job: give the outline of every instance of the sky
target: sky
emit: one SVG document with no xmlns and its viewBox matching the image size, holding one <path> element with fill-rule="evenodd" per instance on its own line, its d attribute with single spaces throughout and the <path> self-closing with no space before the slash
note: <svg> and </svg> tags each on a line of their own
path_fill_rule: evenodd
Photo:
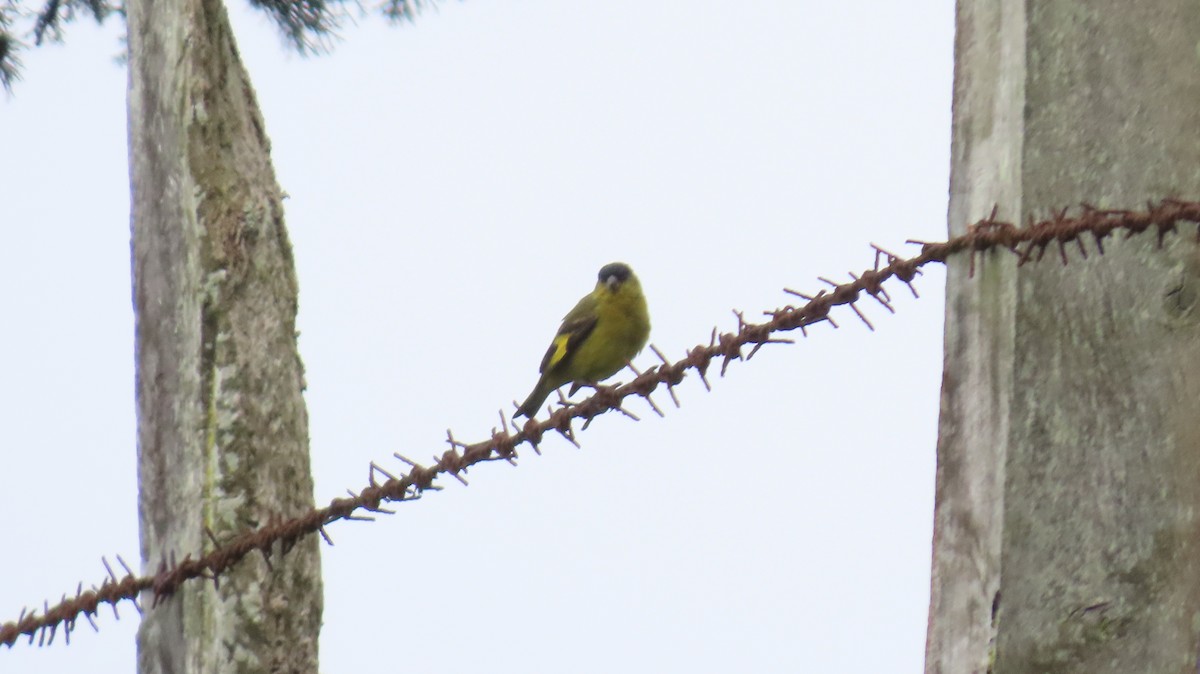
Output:
<svg viewBox="0 0 1200 674">
<path fill-rule="evenodd" d="M 653 322 L 651 342 L 673 359 L 737 321 L 789 303 L 784 287 L 807 291 L 872 265 L 871 243 L 916 254 L 904 241 L 945 239 L 953 33 L 952 1 L 564 2 L 469 0 L 440 4 L 399 26 L 366 14 L 345 25 L 331 54 L 303 58 L 288 49 L 270 20 L 239 2 L 229 11 L 265 117 L 296 259 L 316 501 L 319 505 L 366 485 L 370 461 L 398 471 L 392 452 L 422 458 L 443 452 L 446 428 L 463 441 L 481 440 L 533 385 L 542 353 L 561 319 L 608 261 L 629 262 L 646 290 Z M 386 664 L 424 672 L 921 672 L 926 627 L 945 279 L 932 267 L 917 282 L 920 300 L 895 284 L 896 315 L 865 303 L 873 333 L 846 309 L 793 345 L 773 345 L 704 386 L 692 377 L 679 386 L 680 409 L 658 393 L 665 419 L 633 402 L 641 422 L 608 414 L 579 435 L 582 450 L 553 438 L 511 466 L 491 463 L 381 521 L 338 523 L 322 553 L 325 600 L 321 671 L 331 674 Z M 103 557 L 139 563 L 125 92 L 119 25 L 71 24 L 64 43 L 24 53 L 25 78 L 0 105 L 0 317 L 0 427 L 4 428 L 0 485 L 0 622 L 104 578 Z M 125 603 L 75 631 L 70 643 L 0 649 L 0 672 L 131 672 L 138 615 Z"/>
</svg>

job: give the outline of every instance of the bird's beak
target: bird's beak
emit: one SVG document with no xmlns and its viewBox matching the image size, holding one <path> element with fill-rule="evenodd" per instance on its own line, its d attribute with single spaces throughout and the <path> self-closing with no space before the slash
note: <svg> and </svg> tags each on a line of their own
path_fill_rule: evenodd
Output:
<svg viewBox="0 0 1200 674">
<path fill-rule="evenodd" d="M 609 290 L 615 292 L 620 283 L 619 279 L 615 275 L 611 275 L 605 280 L 605 284 Z"/>
</svg>

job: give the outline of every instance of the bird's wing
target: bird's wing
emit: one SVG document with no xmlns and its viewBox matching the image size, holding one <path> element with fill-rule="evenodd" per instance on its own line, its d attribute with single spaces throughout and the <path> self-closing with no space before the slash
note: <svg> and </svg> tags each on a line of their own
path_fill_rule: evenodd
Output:
<svg viewBox="0 0 1200 674">
<path fill-rule="evenodd" d="M 591 333 L 598 322 L 595 298 L 589 294 L 582 299 L 565 317 L 538 370 L 543 373 L 559 365 L 576 352 L 578 348 Z"/>
</svg>

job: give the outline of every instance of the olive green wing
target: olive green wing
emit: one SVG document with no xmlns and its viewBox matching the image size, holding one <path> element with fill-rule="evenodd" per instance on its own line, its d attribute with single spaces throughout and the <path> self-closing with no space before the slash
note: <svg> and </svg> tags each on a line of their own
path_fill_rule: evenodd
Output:
<svg viewBox="0 0 1200 674">
<path fill-rule="evenodd" d="M 540 365 L 539 372 L 545 373 L 569 361 L 579 347 L 593 331 L 598 321 L 595 298 L 590 294 L 580 300 L 574 308 L 566 315 Z"/>
</svg>

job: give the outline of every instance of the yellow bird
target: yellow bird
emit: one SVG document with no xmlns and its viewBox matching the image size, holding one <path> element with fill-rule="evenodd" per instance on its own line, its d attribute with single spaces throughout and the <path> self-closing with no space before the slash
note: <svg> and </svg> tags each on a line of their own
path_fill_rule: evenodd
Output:
<svg viewBox="0 0 1200 674">
<path fill-rule="evenodd" d="M 639 281 L 627 264 L 615 262 L 600 268 L 596 286 L 591 293 L 583 297 L 565 317 L 540 365 L 541 376 L 533 390 L 514 415 L 532 418 L 551 392 L 569 382 L 573 383 L 569 393 L 573 395 L 584 385 L 592 385 L 611 376 L 627 365 L 643 348 L 648 340 L 650 324 L 646 301 Z"/>
</svg>

